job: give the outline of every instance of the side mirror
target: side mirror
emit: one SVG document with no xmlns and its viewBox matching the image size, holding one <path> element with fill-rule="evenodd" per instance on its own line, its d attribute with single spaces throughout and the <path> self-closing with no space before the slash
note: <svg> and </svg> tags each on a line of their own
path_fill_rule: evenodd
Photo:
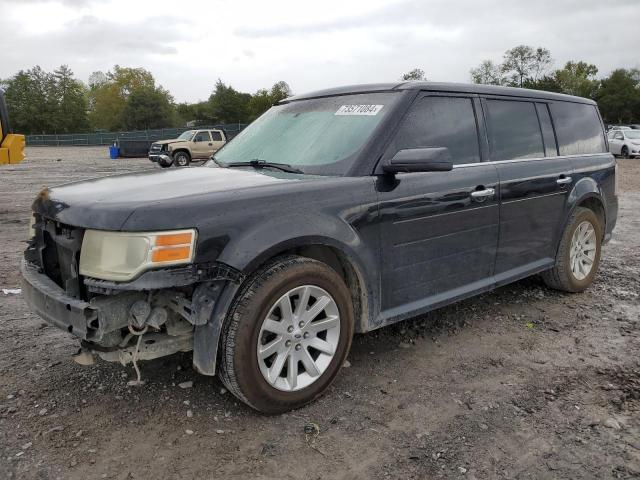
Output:
<svg viewBox="0 0 640 480">
<path fill-rule="evenodd" d="M 426 148 L 404 149 L 397 152 L 389 162 L 383 166 L 383 170 L 388 173 L 430 172 L 441 171 L 450 171 L 453 167 L 453 160 L 447 147 L 428 147 Z"/>
</svg>

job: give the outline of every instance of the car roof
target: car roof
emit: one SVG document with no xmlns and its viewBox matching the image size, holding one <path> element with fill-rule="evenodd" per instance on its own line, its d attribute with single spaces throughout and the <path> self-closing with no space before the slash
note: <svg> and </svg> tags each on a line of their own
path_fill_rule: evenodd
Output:
<svg viewBox="0 0 640 480">
<path fill-rule="evenodd" d="M 330 88 L 293 96 L 288 98 L 280 103 L 306 99 L 350 94 L 408 90 L 419 90 L 441 92 L 463 93 L 534 98 L 592 104 L 596 104 L 592 99 L 551 92 L 521 88 L 489 85 L 443 82 L 417 81 L 409 81 L 406 82 L 362 84 Z"/>
</svg>

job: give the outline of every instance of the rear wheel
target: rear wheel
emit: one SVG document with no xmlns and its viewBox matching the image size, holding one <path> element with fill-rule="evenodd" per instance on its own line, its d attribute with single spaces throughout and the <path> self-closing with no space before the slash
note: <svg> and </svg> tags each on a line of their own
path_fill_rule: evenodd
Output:
<svg viewBox="0 0 640 480">
<path fill-rule="evenodd" d="M 179 167 L 184 167 L 188 166 L 191 160 L 191 158 L 188 152 L 182 151 L 178 151 L 180 152 L 176 152 L 173 156 L 174 162 L 174 164 Z"/>
<path fill-rule="evenodd" d="M 595 213 L 590 209 L 578 207 L 571 216 L 563 234 L 557 254 L 555 266 L 550 270 L 543 272 L 542 276 L 546 284 L 553 288 L 569 292 L 579 292 L 585 290 L 592 282 L 598 269 L 601 251 L 602 227 Z"/>
<path fill-rule="evenodd" d="M 348 353 L 353 333 L 353 309 L 348 289 L 341 278 L 333 269 L 318 261 L 302 257 L 289 256 L 277 259 L 263 268 L 247 281 L 234 302 L 222 331 L 221 346 L 220 377 L 225 385 L 241 400 L 257 410 L 267 413 L 279 413 L 300 407 L 322 394 L 335 378 Z"/>
</svg>

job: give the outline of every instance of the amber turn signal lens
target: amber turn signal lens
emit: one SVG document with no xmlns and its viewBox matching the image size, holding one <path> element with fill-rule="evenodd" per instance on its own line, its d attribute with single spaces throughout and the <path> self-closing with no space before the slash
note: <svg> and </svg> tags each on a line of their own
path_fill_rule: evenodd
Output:
<svg viewBox="0 0 640 480">
<path fill-rule="evenodd" d="M 184 232 L 186 233 L 166 234 L 160 235 L 156 237 L 155 246 L 167 246 L 186 245 L 184 244 L 190 245 L 192 242 L 193 234 L 190 232 Z"/>
<path fill-rule="evenodd" d="M 180 246 L 176 247 L 157 248 L 152 251 L 152 262 L 156 263 L 165 262 L 171 262 L 179 260 L 189 260 L 191 253 L 191 246 Z"/>
</svg>

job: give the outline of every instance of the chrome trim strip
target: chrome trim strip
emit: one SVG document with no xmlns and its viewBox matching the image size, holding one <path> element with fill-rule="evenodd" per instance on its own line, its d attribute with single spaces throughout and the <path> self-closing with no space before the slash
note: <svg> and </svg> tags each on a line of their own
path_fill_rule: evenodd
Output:
<svg viewBox="0 0 640 480">
<path fill-rule="evenodd" d="M 542 198 L 556 195 L 565 194 L 568 192 L 566 191 L 557 191 L 559 192 L 548 193 L 550 194 L 539 195 L 513 200 L 502 201 L 502 205 L 524 201 Z"/>
<path fill-rule="evenodd" d="M 594 157 L 598 157 L 604 155 L 606 155 L 610 152 L 601 152 L 603 153 L 585 154 L 580 154 L 560 156 L 550 157 L 540 157 L 519 159 L 505 160 L 498 160 L 454 165 L 453 168 L 462 168 L 478 166 L 485 165 L 493 165 L 511 163 L 516 163 L 537 161 L 548 160 L 556 160 L 577 158 Z"/>
</svg>

